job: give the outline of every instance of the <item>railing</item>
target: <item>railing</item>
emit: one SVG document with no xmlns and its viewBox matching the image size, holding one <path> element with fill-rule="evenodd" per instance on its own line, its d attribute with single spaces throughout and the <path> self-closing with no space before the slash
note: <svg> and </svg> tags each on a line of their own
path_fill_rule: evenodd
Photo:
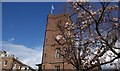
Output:
<svg viewBox="0 0 120 71">
<path fill-rule="evenodd" d="M 0 58 L 5 58 L 6 57 L 18 59 L 18 57 L 14 56 L 16 55 L 10 54 L 11 55 L 7 54 L 2 54 L 1 53 Z"/>
</svg>

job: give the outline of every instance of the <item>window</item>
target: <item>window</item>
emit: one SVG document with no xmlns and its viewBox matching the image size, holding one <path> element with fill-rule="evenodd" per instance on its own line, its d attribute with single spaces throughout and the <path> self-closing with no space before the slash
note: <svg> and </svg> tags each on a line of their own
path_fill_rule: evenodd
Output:
<svg viewBox="0 0 120 71">
<path fill-rule="evenodd" d="M 60 48 L 56 48 L 55 53 L 55 58 L 60 58 Z"/>
<path fill-rule="evenodd" d="M 44 57 L 46 57 L 46 53 L 45 52 Z"/>
<path fill-rule="evenodd" d="M 14 71 L 16 71 L 17 68 L 15 67 L 17 66 L 15 62 L 14 65 L 12 69 Z"/>
<path fill-rule="evenodd" d="M 60 71 L 60 66 L 55 66 L 55 71 Z"/>
<path fill-rule="evenodd" d="M 3 65 L 6 66 L 7 66 L 7 61 L 5 60 Z"/>
<path fill-rule="evenodd" d="M 16 68 L 17 64 L 16 66 L 16 62 L 14 65 L 14 68 Z"/>
<path fill-rule="evenodd" d="M 61 24 L 62 22 L 63 21 L 58 21 L 58 24 Z"/>
<path fill-rule="evenodd" d="M 4 68 L 3 67 L 1 71 L 8 71 Z"/>
<path fill-rule="evenodd" d="M 43 65 L 43 69 L 45 69 L 45 65 Z"/>
<path fill-rule="evenodd" d="M 20 71 L 21 67 L 21 66 L 19 66 L 18 68 Z"/>
<path fill-rule="evenodd" d="M 26 66 L 24 70 L 27 70 L 27 68 Z"/>
</svg>

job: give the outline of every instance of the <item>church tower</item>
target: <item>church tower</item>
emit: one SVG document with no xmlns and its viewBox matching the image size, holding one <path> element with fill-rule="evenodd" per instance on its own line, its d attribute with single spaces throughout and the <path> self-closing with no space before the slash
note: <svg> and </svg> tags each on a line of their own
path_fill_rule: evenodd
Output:
<svg viewBox="0 0 120 71">
<path fill-rule="evenodd" d="M 60 69 L 63 71 L 66 69 L 73 69 L 73 66 L 70 64 L 66 62 L 64 62 L 64 58 L 61 56 L 60 55 L 58 52 L 59 52 L 61 48 L 60 49 L 60 45 L 57 45 L 59 44 L 55 41 L 54 37 L 55 38 L 59 39 L 60 38 L 60 34 L 59 36 L 60 32 L 58 26 L 57 26 L 58 24 L 65 25 L 66 22 L 68 22 L 69 17 L 68 19 L 68 14 L 61 14 L 57 15 L 49 14 L 48 16 L 46 29 L 44 43 L 43 51 L 42 62 L 42 70 L 52 69 L 56 69 L 56 71 L 60 71 Z"/>
</svg>

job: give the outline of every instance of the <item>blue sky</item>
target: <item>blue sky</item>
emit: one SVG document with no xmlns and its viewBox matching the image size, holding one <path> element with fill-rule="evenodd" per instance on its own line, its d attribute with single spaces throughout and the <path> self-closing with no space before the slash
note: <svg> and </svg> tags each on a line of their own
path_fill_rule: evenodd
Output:
<svg viewBox="0 0 120 71">
<path fill-rule="evenodd" d="M 54 10 L 53 13 L 56 14 L 63 13 L 63 9 L 65 5 L 65 3 L 59 2 L 60 3 L 53 2 L 55 3 L 49 2 L 3 2 L 2 5 L 2 44 L 3 50 L 7 50 L 9 54 L 13 54 L 18 57 L 20 61 L 33 67 L 36 68 L 35 65 L 36 64 L 40 63 L 42 58 L 42 51 L 44 40 L 46 26 L 47 20 L 47 16 L 50 12 L 51 11 L 51 7 L 52 5 L 54 6 Z"/>
<path fill-rule="evenodd" d="M 40 2 L 36 3 L 38 2 L 33 3 L 35 2 L 30 3 L 26 2 L 22 3 L 23 2 L 19 3 L 21 2 L 16 3 L 12 3 L 8 2 L 10 3 L 3 3 L 2 12 L 3 10 L 2 20 L 3 18 L 3 41 L 7 41 L 12 38 L 16 39 L 15 40 L 13 43 L 25 45 L 29 47 L 31 47 L 43 45 L 43 43 L 45 32 L 47 17 L 47 16 L 50 12 L 51 8 L 51 5 L 54 5 L 55 8 L 53 12 L 54 13 L 62 12 L 63 6 L 66 4 L 62 3 L 53 3 L 51 2 L 45 3 Z"/>
</svg>

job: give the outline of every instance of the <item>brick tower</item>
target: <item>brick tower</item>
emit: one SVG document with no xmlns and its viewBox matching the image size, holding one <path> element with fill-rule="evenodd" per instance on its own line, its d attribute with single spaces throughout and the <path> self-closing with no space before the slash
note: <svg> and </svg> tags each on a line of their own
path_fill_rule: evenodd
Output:
<svg viewBox="0 0 120 71">
<path fill-rule="evenodd" d="M 51 69 L 56 69 L 56 71 L 59 71 L 61 68 L 62 70 L 63 71 L 66 69 L 73 69 L 73 66 L 70 64 L 66 62 L 64 62 L 64 58 L 60 56 L 61 55 L 57 52 L 59 52 L 61 48 L 60 49 L 60 45 L 57 45 L 59 44 L 55 41 L 54 37 L 58 38 L 59 40 L 60 34 L 59 36 L 60 32 L 59 29 L 57 25 L 59 24 L 64 25 L 67 21 L 68 23 L 68 19 L 69 19 L 67 14 L 63 14 L 57 15 L 49 14 L 48 16 L 46 30 L 44 42 L 43 54 L 42 59 L 42 70 Z"/>
</svg>

